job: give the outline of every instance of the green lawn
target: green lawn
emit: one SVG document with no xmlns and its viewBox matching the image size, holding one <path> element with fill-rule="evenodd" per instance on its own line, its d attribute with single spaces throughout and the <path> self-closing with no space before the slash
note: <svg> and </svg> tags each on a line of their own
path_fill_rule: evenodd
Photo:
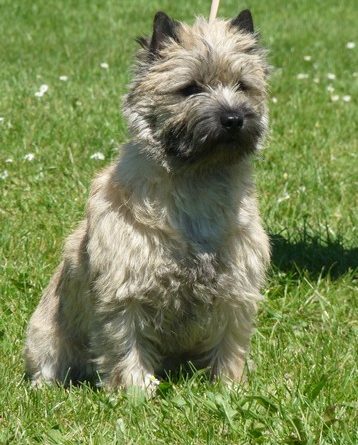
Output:
<svg viewBox="0 0 358 445">
<path fill-rule="evenodd" d="M 85 387 L 66 389 L 54 387 L 34 391 L 23 378 L 22 350 L 27 322 L 59 259 L 64 239 L 82 216 L 90 182 L 95 172 L 112 160 L 127 134 L 120 112 L 120 98 L 126 88 L 137 35 L 149 32 L 155 10 L 162 9 L 178 19 L 191 21 L 194 15 L 209 15 L 210 1 L 196 0 L 191 2 L 110 0 L 0 0 L 0 118 L 0 444 L 241 444 L 358 444 L 357 395 L 357 280 L 357 181 L 358 175 L 357 134 L 358 48 L 347 48 L 348 41 L 358 43 L 357 31 L 358 13 L 355 1 L 252 1 L 248 4 L 222 0 L 220 14 L 227 17 L 237 15 L 239 7 L 250 6 L 273 65 L 271 84 L 271 133 L 265 152 L 255 165 L 263 218 L 273 244 L 273 263 L 252 344 L 248 384 L 234 391 L 207 382 L 201 375 L 162 384 L 161 393 L 149 402 L 135 392 L 110 394 Z M 41 97 L 34 96 L 45 83 L 49 90 Z M 105 160 L 90 159 L 96 151 L 104 154 Z"/>
</svg>

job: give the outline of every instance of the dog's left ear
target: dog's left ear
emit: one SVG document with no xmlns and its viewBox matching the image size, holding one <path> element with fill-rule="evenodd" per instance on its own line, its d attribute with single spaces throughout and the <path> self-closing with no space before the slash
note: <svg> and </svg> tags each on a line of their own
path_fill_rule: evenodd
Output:
<svg viewBox="0 0 358 445">
<path fill-rule="evenodd" d="M 168 15 L 163 12 L 157 12 L 154 18 L 153 27 L 153 32 L 151 40 L 149 47 L 151 53 L 155 54 L 163 47 L 165 42 L 170 38 L 177 40 L 176 30 L 179 23 L 171 19 Z"/>
<path fill-rule="evenodd" d="M 231 21 L 231 26 L 237 27 L 239 30 L 244 31 L 250 33 L 254 33 L 254 28 L 252 15 L 250 11 L 251 10 L 246 9 L 242 11 L 241 11 L 238 16 Z"/>
</svg>

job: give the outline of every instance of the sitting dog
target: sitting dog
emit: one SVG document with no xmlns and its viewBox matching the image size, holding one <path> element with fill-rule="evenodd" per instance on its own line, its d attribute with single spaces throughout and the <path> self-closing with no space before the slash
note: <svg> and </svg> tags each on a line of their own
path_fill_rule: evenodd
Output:
<svg viewBox="0 0 358 445">
<path fill-rule="evenodd" d="M 270 253 L 268 239 L 261 225 L 251 167 L 252 156 L 260 149 L 267 129 L 266 81 L 267 71 L 265 52 L 258 43 L 250 11 L 244 10 L 233 20 L 215 19 L 211 24 L 199 17 L 192 27 L 173 20 L 161 12 L 155 14 L 152 37 L 138 39 L 140 46 L 133 81 L 124 102 L 124 110 L 133 138 L 121 148 L 118 160 L 99 174 L 93 183 L 85 218 L 66 242 L 63 258 L 30 321 L 25 348 L 26 370 L 34 384 L 53 381 L 66 382 L 92 378 L 97 375 L 107 388 L 125 388 L 134 385 L 150 390 L 158 383 L 154 376 L 190 360 L 196 368 L 206 368 L 212 377 L 232 381 L 240 381 Z"/>
</svg>

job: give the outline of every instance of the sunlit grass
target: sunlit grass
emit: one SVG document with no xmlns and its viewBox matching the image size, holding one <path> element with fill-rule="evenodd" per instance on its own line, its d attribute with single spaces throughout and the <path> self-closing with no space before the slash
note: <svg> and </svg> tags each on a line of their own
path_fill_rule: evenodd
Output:
<svg viewBox="0 0 358 445">
<path fill-rule="evenodd" d="M 9 444 L 205 444 L 357 444 L 357 340 L 357 221 L 357 51 L 354 31 L 358 18 L 356 4 L 352 1 L 341 2 L 275 1 L 250 3 L 263 43 L 270 48 L 271 76 L 271 133 L 265 153 L 257 162 L 256 174 L 263 219 L 273 243 L 273 264 L 259 317 L 248 364 L 248 384 L 232 390 L 207 382 L 201 374 L 162 383 L 159 394 L 148 402 L 137 392 L 108 394 L 85 386 L 67 389 L 51 387 L 35 391 L 23 379 L 22 349 L 27 322 L 59 258 L 64 238 L 82 217 L 91 179 L 96 172 L 114 158 L 127 134 L 120 112 L 121 95 L 125 92 L 137 36 L 150 32 L 153 13 L 161 8 L 177 18 L 191 21 L 195 13 L 208 15 L 210 2 L 130 1 L 17 1 L 0 0 L 1 15 L 0 78 L 0 259 L 0 443 Z M 238 13 L 236 1 L 222 1 L 220 14 L 229 17 Z"/>
</svg>

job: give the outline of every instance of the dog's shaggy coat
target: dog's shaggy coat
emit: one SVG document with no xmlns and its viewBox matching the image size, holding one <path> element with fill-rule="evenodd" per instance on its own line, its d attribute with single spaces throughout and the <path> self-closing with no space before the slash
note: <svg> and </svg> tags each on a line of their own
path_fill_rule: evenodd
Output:
<svg viewBox="0 0 358 445">
<path fill-rule="evenodd" d="M 211 376 L 231 380 L 240 380 L 269 256 L 268 240 L 260 222 L 250 164 L 250 154 L 260 147 L 267 125 L 265 82 L 266 68 L 264 53 L 258 46 L 249 12 L 245 11 L 232 21 L 215 20 L 211 25 L 201 18 L 191 27 L 172 20 L 162 13 L 156 15 L 152 39 L 139 39 L 141 45 L 133 83 L 125 100 L 125 111 L 134 139 L 122 147 L 118 161 L 103 171 L 93 182 L 86 218 L 67 240 L 63 258 L 30 321 L 25 350 L 26 369 L 33 382 L 52 381 L 64 382 L 93 378 L 97 373 L 104 385 L 114 388 L 135 385 L 150 389 L 155 383 L 154 377 L 189 360 L 197 367 L 207 367 Z M 237 129 L 228 128 L 234 118 Z"/>
</svg>

